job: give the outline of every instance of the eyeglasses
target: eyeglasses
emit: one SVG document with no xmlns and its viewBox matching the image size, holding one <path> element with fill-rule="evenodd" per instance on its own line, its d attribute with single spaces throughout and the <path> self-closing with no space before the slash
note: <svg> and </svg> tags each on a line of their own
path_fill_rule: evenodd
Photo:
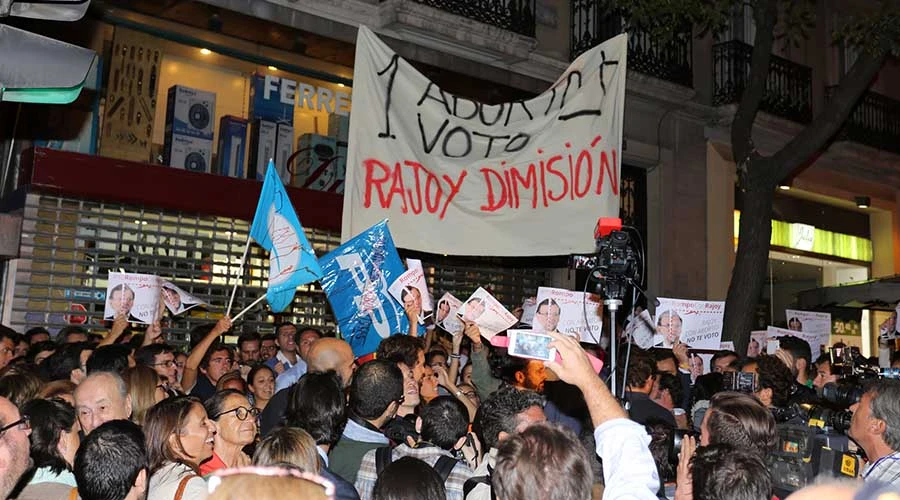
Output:
<svg viewBox="0 0 900 500">
<path fill-rule="evenodd" d="M 176 365 L 176 362 L 172 360 L 156 363 L 154 363 L 150 366 L 164 366 L 168 368 L 170 368 Z"/>
<path fill-rule="evenodd" d="M 5 426 L 0 429 L 0 437 L 2 437 L 7 431 L 12 429 L 18 427 L 23 430 L 28 430 L 31 428 L 29 416 L 23 416 L 22 418 Z"/>
<path fill-rule="evenodd" d="M 213 416 L 212 419 L 215 420 L 224 415 L 230 413 L 234 413 L 237 418 L 242 421 L 246 420 L 249 415 L 252 415 L 255 419 L 260 414 L 260 410 L 257 408 L 245 408 L 247 407 L 236 407 L 236 408 L 219 413 Z"/>
</svg>

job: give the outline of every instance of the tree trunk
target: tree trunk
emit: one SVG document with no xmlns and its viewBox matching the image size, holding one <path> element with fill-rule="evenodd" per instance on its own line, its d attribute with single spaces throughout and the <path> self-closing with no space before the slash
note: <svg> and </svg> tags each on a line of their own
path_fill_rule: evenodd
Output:
<svg viewBox="0 0 900 500">
<path fill-rule="evenodd" d="M 748 162 L 748 174 L 738 193 L 742 206 L 739 229 L 739 240 L 735 263 L 727 295 L 723 329 L 723 340 L 733 340 L 735 351 L 742 355 L 746 353 L 751 331 L 754 325 L 756 306 L 765 283 L 771 230 L 772 206 L 776 184 L 760 172 L 770 172 L 772 167 L 770 158 L 752 157 Z"/>
</svg>

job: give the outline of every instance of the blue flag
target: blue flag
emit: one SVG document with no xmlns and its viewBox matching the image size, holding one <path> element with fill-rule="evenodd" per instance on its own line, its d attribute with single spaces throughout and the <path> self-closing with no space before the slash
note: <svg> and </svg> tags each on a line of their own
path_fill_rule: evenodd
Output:
<svg viewBox="0 0 900 500">
<path fill-rule="evenodd" d="M 387 287 L 406 271 L 396 250 L 385 220 L 375 225 L 321 258 L 320 262 L 324 275 L 320 282 L 340 326 L 342 336 L 350 345 L 356 356 L 362 356 L 375 351 L 382 339 L 395 334 L 406 334 L 409 329 L 409 323 L 403 307 L 389 295 Z"/>
<path fill-rule="evenodd" d="M 266 298 L 271 310 L 276 313 L 286 309 L 293 299 L 297 287 L 321 278 L 322 272 L 313 249 L 309 243 L 272 160 L 270 160 L 267 168 L 260 198 L 250 231 L 250 235 L 258 244 L 269 252 L 269 280 Z"/>
</svg>

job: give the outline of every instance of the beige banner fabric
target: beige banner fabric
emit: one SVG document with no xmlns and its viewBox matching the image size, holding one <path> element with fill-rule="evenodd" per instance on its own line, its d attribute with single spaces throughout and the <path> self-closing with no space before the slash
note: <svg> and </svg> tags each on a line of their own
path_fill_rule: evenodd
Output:
<svg viewBox="0 0 900 500">
<path fill-rule="evenodd" d="M 360 28 L 357 43 L 341 240 L 346 241 L 384 218 L 389 218 L 389 228 L 398 247 L 440 254 L 499 256 L 531 256 L 594 252 L 594 228 L 599 217 L 618 217 L 620 168 L 626 73 L 627 38 L 624 33 L 579 56 L 547 91 L 530 100 L 488 105 L 445 92 L 401 58 L 364 26 Z"/>
</svg>

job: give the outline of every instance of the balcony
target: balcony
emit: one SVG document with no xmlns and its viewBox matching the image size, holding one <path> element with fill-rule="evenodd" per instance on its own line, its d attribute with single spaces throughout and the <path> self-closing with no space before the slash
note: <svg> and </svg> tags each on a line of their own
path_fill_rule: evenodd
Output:
<svg viewBox="0 0 900 500">
<path fill-rule="evenodd" d="M 900 101 L 872 92 L 866 92 L 857 104 L 838 136 L 838 139 L 845 139 L 886 151 L 900 154 Z M 826 99 L 830 101 L 837 87 L 826 87 Z"/>
<path fill-rule="evenodd" d="M 606 11 L 602 7 L 602 2 L 597 0 L 571 0 L 572 19 L 571 40 L 571 60 L 602 42 L 627 30 L 629 34 L 628 43 L 628 67 L 641 73 L 692 88 L 692 71 L 691 62 L 692 38 L 690 26 L 685 26 L 673 40 L 663 42 L 653 37 L 650 33 L 634 27 L 628 27 L 620 15 Z"/>
<path fill-rule="evenodd" d="M 412 0 L 415 2 L 483 23 L 494 26 L 526 36 L 535 37 L 535 0 Z"/>
<path fill-rule="evenodd" d="M 812 75 L 811 68 L 801 65 L 772 54 L 770 61 L 770 68 L 760 109 L 768 113 L 800 123 L 809 123 L 812 118 L 811 97 Z M 714 45 L 713 49 L 714 67 L 714 84 L 713 105 L 733 104 L 739 102 L 742 93 L 749 81 L 752 52 L 753 47 L 743 42 L 735 40 Z"/>
</svg>

